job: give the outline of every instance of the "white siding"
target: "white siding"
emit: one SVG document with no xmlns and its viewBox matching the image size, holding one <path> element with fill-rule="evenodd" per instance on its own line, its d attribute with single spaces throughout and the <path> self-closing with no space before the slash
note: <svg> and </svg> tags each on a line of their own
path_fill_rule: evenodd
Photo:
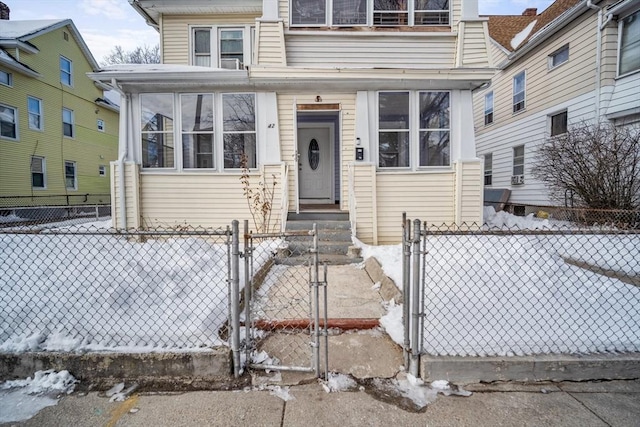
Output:
<svg viewBox="0 0 640 427">
<path fill-rule="evenodd" d="M 606 116 L 618 117 L 630 114 L 636 114 L 640 113 L 640 72 L 620 78 L 615 81 L 615 85 L 610 103 L 606 111 Z"/>
<path fill-rule="evenodd" d="M 353 171 L 356 218 L 356 237 L 367 244 L 377 244 L 376 225 L 376 190 L 375 186 L 376 178 L 376 170 L 374 164 L 357 162 L 353 164 L 354 171 Z"/>
</svg>

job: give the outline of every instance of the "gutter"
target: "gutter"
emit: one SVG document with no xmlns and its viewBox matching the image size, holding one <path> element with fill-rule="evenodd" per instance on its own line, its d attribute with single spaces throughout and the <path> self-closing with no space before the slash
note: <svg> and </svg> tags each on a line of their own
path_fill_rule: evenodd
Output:
<svg viewBox="0 0 640 427">
<path fill-rule="evenodd" d="M 602 43 L 602 30 L 606 24 L 603 24 L 603 8 L 594 5 L 591 0 L 587 0 L 586 5 L 589 8 L 593 10 L 597 10 L 596 46 L 596 66 L 595 83 L 596 87 L 595 94 L 595 116 L 596 122 L 600 122 L 601 86 L 601 75 L 602 61 L 601 57 Z M 611 14 L 607 19 L 607 24 L 612 16 Z"/>
<path fill-rule="evenodd" d="M 142 6 L 141 7 L 138 0 L 129 0 L 129 4 L 141 15 L 142 15 L 146 22 L 146 24 L 152 27 L 156 30 L 159 31 L 160 27 L 158 23 L 146 12 Z"/>
</svg>

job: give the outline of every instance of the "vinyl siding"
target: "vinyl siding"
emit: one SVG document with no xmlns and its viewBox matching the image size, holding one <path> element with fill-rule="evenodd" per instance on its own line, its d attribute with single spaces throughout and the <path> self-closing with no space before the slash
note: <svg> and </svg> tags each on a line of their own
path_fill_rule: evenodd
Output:
<svg viewBox="0 0 640 427">
<path fill-rule="evenodd" d="M 109 203 L 109 162 L 117 157 L 118 123 L 118 114 L 95 104 L 95 98 L 102 97 L 102 93 L 85 74 L 93 70 L 69 31 L 65 28 L 41 35 L 29 41 L 41 50 L 35 54 L 20 53 L 20 60 L 40 73 L 41 77 L 33 78 L 11 71 L 13 78 L 13 87 L 0 86 L 0 102 L 18 109 L 18 142 L 0 138 L 0 195 L 58 195 L 101 194 L 105 196 L 91 201 Z M 32 155 L 44 157 L 46 162 L 46 189 L 31 189 L 30 159 Z M 29 129 L 27 101 L 28 95 L 42 100 L 42 131 Z M 60 83 L 59 59 L 61 54 L 72 61 L 73 86 L 69 87 Z M 62 135 L 62 107 L 74 110 L 74 138 L 67 138 Z M 64 160 L 76 162 L 77 191 L 65 189 Z M 97 131 L 97 118 L 105 121 L 105 132 Z M 104 177 L 99 176 L 98 165 L 104 165 L 108 174 Z M 69 33 L 69 41 L 64 40 L 62 31 Z M 42 203 L 34 200 L 33 204 Z M 31 203 L 23 200 L 23 204 Z"/>
<path fill-rule="evenodd" d="M 402 213 L 406 212 L 409 219 L 420 219 L 434 225 L 451 224 L 455 219 L 455 172 L 443 172 L 441 173 L 378 173 L 376 177 L 377 197 L 377 222 L 378 244 L 393 244 L 401 241 L 402 233 Z"/>
<path fill-rule="evenodd" d="M 132 162 L 128 162 L 124 163 L 125 175 L 125 186 L 126 192 L 125 196 L 126 214 L 126 227 L 121 223 L 120 208 L 120 172 L 117 162 L 112 162 L 110 166 L 111 168 L 111 191 L 113 195 L 111 211 L 112 213 L 112 224 L 114 228 L 138 229 L 141 225 L 140 198 L 140 182 L 139 165 Z"/>
<path fill-rule="evenodd" d="M 223 26 L 246 25 L 255 25 L 255 19 L 260 16 L 256 14 L 219 14 L 217 15 L 171 15 L 163 16 L 161 24 L 162 52 L 163 63 L 168 64 L 189 65 L 189 60 L 190 48 L 189 44 L 190 32 L 190 26 L 200 26 L 219 25 Z"/>
<path fill-rule="evenodd" d="M 482 176 L 483 178 L 482 162 L 478 161 L 461 162 L 456 164 L 456 180 L 457 184 L 456 193 L 456 215 L 457 213 L 456 221 L 459 225 L 463 224 L 469 226 L 481 224 L 483 215 L 482 209 L 483 197 Z"/>
<path fill-rule="evenodd" d="M 355 198 L 356 222 L 356 237 L 365 243 L 370 244 L 377 244 L 376 225 L 376 189 L 374 186 L 376 182 L 376 170 L 374 164 L 357 162 L 352 164 L 353 170 L 353 186 Z"/>
<path fill-rule="evenodd" d="M 484 95 L 489 90 L 494 90 L 494 122 L 493 127 L 509 125 L 524 118 L 538 114 L 550 105 L 556 105 L 577 97 L 593 90 L 595 82 L 595 61 L 596 57 L 595 44 L 595 34 L 596 18 L 594 13 L 587 12 L 533 51 L 506 69 L 498 72 L 493 79 L 491 89 L 476 92 L 474 102 L 476 107 L 475 125 L 479 136 L 489 131 L 489 127 L 485 127 L 480 108 L 484 108 Z M 526 71 L 526 109 L 516 114 L 512 114 L 512 78 L 522 70 Z M 553 69 L 548 69 L 548 56 L 567 43 L 569 44 L 569 61 Z"/>
<path fill-rule="evenodd" d="M 263 65 L 268 64 L 275 64 L 286 65 L 286 56 L 284 44 L 283 22 L 278 22 L 274 23 L 260 22 L 257 27 L 256 39 L 257 59 L 257 64 Z"/>
<path fill-rule="evenodd" d="M 296 148 L 294 143 L 296 139 L 294 127 L 294 99 L 297 104 L 314 104 L 316 95 L 320 95 L 324 104 L 339 103 L 341 110 L 340 140 L 335 142 L 340 146 L 341 163 L 340 176 L 341 200 L 341 209 L 348 209 L 347 199 L 348 195 L 347 181 L 348 171 L 348 163 L 354 160 L 355 122 L 355 100 L 356 96 L 355 92 L 342 94 L 317 93 L 309 94 L 278 94 L 278 111 L 280 135 L 280 147 L 282 160 L 288 163 L 290 172 L 289 177 L 289 207 L 293 210 L 296 205 L 296 186 L 294 167 L 297 171 L 297 163 L 294 158 Z"/>
<path fill-rule="evenodd" d="M 640 72 L 635 72 L 637 73 L 622 77 L 616 80 L 611 100 L 607 109 L 602 112 L 611 115 L 621 115 L 627 112 L 637 114 L 640 110 Z"/>
<path fill-rule="evenodd" d="M 490 53 L 487 48 L 487 41 L 485 34 L 487 23 L 479 21 L 472 21 L 461 24 L 465 31 L 459 37 L 462 44 L 462 57 L 459 64 L 464 67 L 475 68 L 489 67 L 489 57 Z"/>
</svg>

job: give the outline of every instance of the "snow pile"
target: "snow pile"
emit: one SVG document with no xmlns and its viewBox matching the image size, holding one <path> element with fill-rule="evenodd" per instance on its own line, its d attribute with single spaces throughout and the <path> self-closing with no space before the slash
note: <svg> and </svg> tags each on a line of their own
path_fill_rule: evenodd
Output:
<svg viewBox="0 0 640 427">
<path fill-rule="evenodd" d="M 3 224 L 23 221 L 26 220 L 14 214 L 10 214 L 8 215 L 0 215 L 0 224 Z"/>
<path fill-rule="evenodd" d="M 122 402 L 126 400 L 132 392 L 138 388 L 138 384 L 136 382 L 125 390 L 125 383 L 118 383 L 110 389 L 105 392 L 105 395 L 110 398 L 108 402 Z"/>
<path fill-rule="evenodd" d="M 58 372 L 50 370 L 36 372 L 33 378 L 29 377 L 25 380 L 18 380 L 8 381 L 0 385 L 0 423 L 6 423 L 26 420 L 32 417 L 43 408 L 57 404 L 59 395 L 72 393 L 77 382 L 75 378 L 66 370 Z"/>
<path fill-rule="evenodd" d="M 490 206 L 485 206 L 483 212 L 485 228 L 493 229 L 524 230 L 530 230 L 549 229 L 553 227 L 548 219 L 541 219 L 535 218 L 533 212 L 525 217 L 516 216 L 503 211 L 496 212 L 494 208 Z"/>
<path fill-rule="evenodd" d="M 277 397 L 281 399 L 286 402 L 288 401 L 295 400 L 295 398 L 291 393 L 290 395 L 290 391 L 289 387 L 273 386 L 266 386 L 266 389 L 269 390 L 269 394 Z"/>
<path fill-rule="evenodd" d="M 326 381 L 321 381 L 321 384 L 325 392 L 329 393 L 334 392 L 338 392 L 351 390 L 356 389 L 358 385 L 355 380 L 348 376 L 343 374 L 330 372 Z"/>
<path fill-rule="evenodd" d="M 523 41 L 527 39 L 534 27 L 538 20 L 534 20 L 527 25 L 524 29 L 514 36 L 510 43 L 511 47 L 515 50 L 521 45 Z"/>
</svg>

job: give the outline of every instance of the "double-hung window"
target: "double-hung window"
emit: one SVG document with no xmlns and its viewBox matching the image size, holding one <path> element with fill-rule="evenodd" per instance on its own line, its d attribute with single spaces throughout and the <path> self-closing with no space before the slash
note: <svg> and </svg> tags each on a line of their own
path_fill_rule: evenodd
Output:
<svg viewBox="0 0 640 427">
<path fill-rule="evenodd" d="M 28 96 L 27 100 L 29 119 L 29 128 L 35 130 L 43 130 L 42 117 L 42 101 L 37 98 Z"/>
<path fill-rule="evenodd" d="M 518 112 L 525 109 L 525 97 L 526 79 L 526 75 L 524 70 L 513 77 L 513 113 Z"/>
<path fill-rule="evenodd" d="M 73 72 L 72 61 L 60 55 L 60 80 L 63 84 L 68 86 L 72 86 L 73 80 Z"/>
<path fill-rule="evenodd" d="M 485 95 L 484 112 L 484 124 L 487 125 L 493 123 L 494 117 L 494 95 L 493 90 Z"/>
<path fill-rule="evenodd" d="M 257 166 L 256 102 L 254 93 L 190 93 L 176 94 L 166 93 L 162 94 L 141 94 L 141 129 L 142 163 L 143 168 L 176 168 L 180 170 L 214 170 L 252 168 Z M 174 141 L 177 137 L 181 142 L 174 151 Z M 174 110 L 179 112 L 174 125 Z"/>
<path fill-rule="evenodd" d="M 419 26 L 450 25 L 450 0 L 290 0 L 290 24 L 294 27 L 357 26 Z"/>
<path fill-rule="evenodd" d="M 13 77 L 11 73 L 4 71 L 0 70 L 0 84 L 11 87 L 12 85 L 13 87 Z"/>
<path fill-rule="evenodd" d="M 619 25 L 620 42 L 619 43 L 619 75 L 623 75 L 635 71 L 640 70 L 640 10 L 639 10 L 620 20 Z"/>
<path fill-rule="evenodd" d="M 192 29 L 192 64 L 197 66 L 212 67 L 216 67 L 228 69 L 240 69 L 246 64 L 250 63 L 251 53 L 251 45 L 250 41 L 253 31 L 251 27 L 197 27 Z"/>
<path fill-rule="evenodd" d="M 486 153 L 488 154 L 484 154 L 484 185 L 487 186 L 491 186 L 492 184 L 492 157 L 493 159 L 492 153 Z"/>
<path fill-rule="evenodd" d="M 77 190 L 77 181 L 76 162 L 72 161 L 64 161 L 65 173 L 65 185 L 66 189 L 71 190 Z"/>
<path fill-rule="evenodd" d="M 74 123 L 74 111 L 63 107 L 62 113 L 63 131 L 63 135 L 67 137 L 73 138 L 75 134 Z"/>
<path fill-rule="evenodd" d="M 520 176 L 524 174 L 524 155 L 525 157 L 524 145 L 520 145 L 513 148 L 513 176 Z"/>
<path fill-rule="evenodd" d="M 46 165 L 44 157 L 32 156 L 30 164 L 30 168 L 32 183 L 32 187 L 38 189 L 42 189 L 46 188 Z"/>
<path fill-rule="evenodd" d="M 379 92 L 378 97 L 378 168 L 416 168 L 438 166 L 450 166 L 450 93 L 437 91 L 411 91 L 409 92 Z"/>
<path fill-rule="evenodd" d="M 555 136 L 563 134 L 567 132 L 568 120 L 568 115 L 567 110 L 559 113 L 551 115 L 550 118 L 550 135 Z"/>
<path fill-rule="evenodd" d="M 0 137 L 11 139 L 17 139 L 17 111 L 15 108 L 5 105 L 0 104 Z"/>
</svg>

